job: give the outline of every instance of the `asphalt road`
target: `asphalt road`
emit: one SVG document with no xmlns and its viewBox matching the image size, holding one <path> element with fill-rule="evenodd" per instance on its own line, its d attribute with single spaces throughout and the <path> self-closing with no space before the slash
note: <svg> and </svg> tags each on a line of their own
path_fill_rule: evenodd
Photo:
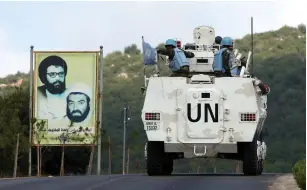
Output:
<svg viewBox="0 0 307 190">
<path fill-rule="evenodd" d="M 201 190 L 237 190 L 241 189 L 246 190 L 268 190 L 270 185 L 277 175 L 278 174 L 264 174 L 260 176 L 227 175 L 207 175 L 194 174 L 174 174 L 171 176 L 163 176 L 153 177 L 141 174 L 142 175 L 114 175 L 92 176 L 78 176 L 56 177 L 27 178 L 7 179 L 0 179 L 0 190 Z"/>
</svg>

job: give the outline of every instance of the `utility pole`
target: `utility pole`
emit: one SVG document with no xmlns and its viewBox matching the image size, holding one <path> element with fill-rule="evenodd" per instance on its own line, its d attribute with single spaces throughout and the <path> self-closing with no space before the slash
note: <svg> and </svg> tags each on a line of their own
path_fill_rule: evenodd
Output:
<svg viewBox="0 0 307 190">
<path fill-rule="evenodd" d="M 127 159 L 127 172 L 125 173 L 129 174 L 129 170 L 130 160 L 130 148 L 128 145 Z"/>
<path fill-rule="evenodd" d="M 17 137 L 16 148 L 15 153 L 14 168 L 13 174 L 13 178 L 16 178 L 17 176 L 18 161 L 19 146 L 19 134 L 18 132 Z"/>
<path fill-rule="evenodd" d="M 122 168 L 122 174 L 125 174 L 126 158 L 126 130 L 127 120 L 130 120 L 130 118 L 128 118 L 128 114 L 127 114 L 129 109 L 130 108 L 126 105 L 124 109 L 124 119 L 123 124 L 124 124 L 123 128 L 124 126 L 123 133 L 123 153 Z"/>
<path fill-rule="evenodd" d="M 124 121 L 124 125 L 123 128 L 124 126 L 123 133 L 123 153 L 122 168 L 122 174 L 125 174 L 125 164 L 126 166 L 125 159 L 126 161 L 125 156 L 126 152 L 125 154 L 126 144 L 126 124 L 127 120 L 126 122 L 127 118 L 126 120 L 127 116 L 127 107 L 125 107 L 124 110 L 124 119 L 123 123 Z"/>
</svg>

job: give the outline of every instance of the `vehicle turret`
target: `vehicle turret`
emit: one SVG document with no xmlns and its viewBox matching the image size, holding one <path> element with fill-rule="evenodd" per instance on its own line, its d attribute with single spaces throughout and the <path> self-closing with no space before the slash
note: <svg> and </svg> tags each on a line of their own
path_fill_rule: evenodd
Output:
<svg viewBox="0 0 307 190">
<path fill-rule="evenodd" d="M 182 40 L 178 39 L 175 39 L 178 48 L 180 48 L 186 51 L 193 52 L 195 56 L 189 59 L 190 67 L 190 71 L 191 75 L 196 74 L 206 74 L 213 75 L 213 65 L 214 57 L 215 53 L 219 50 L 221 46 L 220 44 L 223 38 L 215 35 L 215 31 L 213 27 L 204 25 L 196 27 L 193 31 L 193 42 L 188 42 L 182 46 Z M 234 61 L 234 65 L 241 66 L 241 62 L 240 59 L 243 55 L 237 49 L 234 50 L 235 57 Z M 246 68 L 242 68 L 243 72 L 239 75 L 242 76 L 248 74 Z M 168 66 L 169 62 L 168 57 L 166 57 L 166 63 Z M 251 54 L 250 52 L 247 59 L 249 60 Z"/>
</svg>

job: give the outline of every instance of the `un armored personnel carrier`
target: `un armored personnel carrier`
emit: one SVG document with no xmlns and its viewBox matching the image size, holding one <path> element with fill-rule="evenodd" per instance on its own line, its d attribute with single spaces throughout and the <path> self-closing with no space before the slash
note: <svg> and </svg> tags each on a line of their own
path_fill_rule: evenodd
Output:
<svg viewBox="0 0 307 190">
<path fill-rule="evenodd" d="M 190 65 L 190 77 L 173 77 L 154 75 L 146 79 L 148 82 L 145 93 L 145 100 L 141 115 L 148 140 L 145 146 L 145 155 L 147 171 L 148 175 L 170 175 L 173 170 L 173 160 L 177 159 L 198 157 L 207 158 L 219 158 L 241 160 L 243 161 L 243 173 L 246 175 L 258 175 L 262 173 L 264 160 L 266 155 L 266 146 L 263 138 L 262 131 L 264 122 L 267 116 L 267 94 L 270 92 L 268 86 L 263 84 L 260 80 L 250 75 L 248 71 L 248 67 L 251 56 L 251 51 L 248 55 L 246 66 L 242 66 L 240 74 L 232 77 L 218 77 L 214 75 L 213 68 L 213 64 L 215 52 L 221 47 L 216 40 L 215 31 L 212 27 L 206 26 L 201 26 L 194 29 L 194 43 L 185 44 L 182 49 L 186 51 L 190 51 L 196 54 L 194 58 L 189 59 Z M 240 67 L 240 57 L 243 55 L 236 50 L 234 52 L 236 58 L 234 64 L 237 65 L 233 69 Z M 181 42 L 177 41 L 177 45 L 181 46 Z"/>
</svg>

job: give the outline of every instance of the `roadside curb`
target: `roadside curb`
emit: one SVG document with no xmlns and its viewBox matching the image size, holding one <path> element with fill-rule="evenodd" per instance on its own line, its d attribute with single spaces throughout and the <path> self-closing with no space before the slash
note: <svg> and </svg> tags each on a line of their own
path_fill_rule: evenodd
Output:
<svg viewBox="0 0 307 190">
<path fill-rule="evenodd" d="M 293 176 L 293 174 L 283 174 L 278 176 L 273 183 L 269 188 L 269 190 L 300 190 L 300 189 L 297 184 Z"/>
</svg>

